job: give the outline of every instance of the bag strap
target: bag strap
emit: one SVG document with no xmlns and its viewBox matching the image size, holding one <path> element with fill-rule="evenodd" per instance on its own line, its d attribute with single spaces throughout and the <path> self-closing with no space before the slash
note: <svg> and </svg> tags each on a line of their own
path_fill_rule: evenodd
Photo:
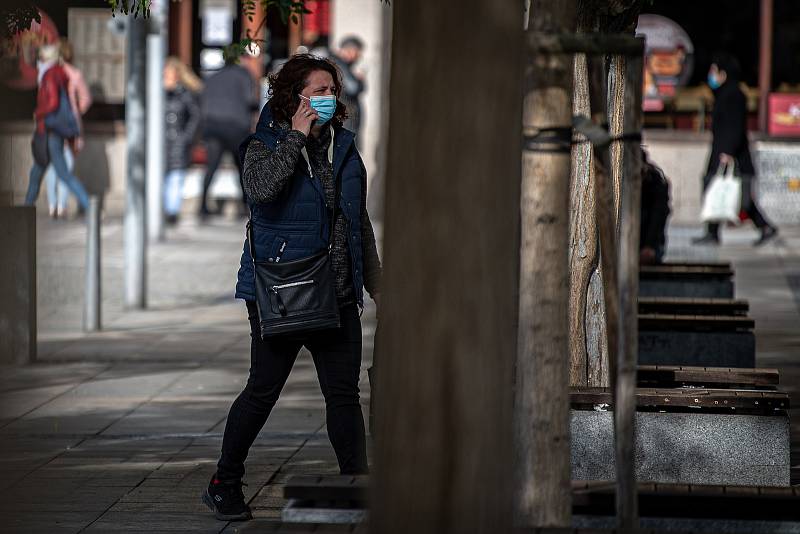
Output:
<svg viewBox="0 0 800 534">
<path fill-rule="evenodd" d="M 328 252 L 332 249 L 333 236 L 336 218 L 339 211 L 339 205 L 341 194 L 341 178 L 335 175 L 335 191 L 333 205 L 331 212 L 328 240 Z M 250 254 L 254 263 L 256 260 L 253 231 L 252 214 L 252 209 L 248 202 L 249 216 L 246 226 L 246 230 Z M 329 163 L 332 167 L 333 151 L 334 135 L 333 126 L 330 127 L 331 137 L 330 146 L 328 152 Z M 310 170 L 310 162 L 307 158 L 310 173 L 313 179 L 313 175 Z M 305 147 L 302 148 L 305 152 Z"/>
</svg>

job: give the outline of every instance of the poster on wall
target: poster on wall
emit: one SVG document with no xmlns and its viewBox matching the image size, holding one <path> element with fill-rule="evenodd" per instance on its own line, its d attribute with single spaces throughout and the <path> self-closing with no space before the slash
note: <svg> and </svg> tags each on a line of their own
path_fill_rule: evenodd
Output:
<svg viewBox="0 0 800 534">
<path fill-rule="evenodd" d="M 645 111 L 662 111 L 666 103 L 674 97 L 678 88 L 684 86 L 691 77 L 694 59 L 694 47 L 687 33 L 673 20 L 659 15 L 643 14 L 639 16 L 636 35 L 645 38 L 645 61 L 643 107 Z"/>
</svg>

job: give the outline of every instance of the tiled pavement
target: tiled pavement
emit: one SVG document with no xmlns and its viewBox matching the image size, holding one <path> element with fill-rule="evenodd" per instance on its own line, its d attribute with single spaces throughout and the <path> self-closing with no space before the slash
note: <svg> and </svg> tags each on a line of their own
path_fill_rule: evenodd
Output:
<svg viewBox="0 0 800 534">
<path fill-rule="evenodd" d="M 749 316 L 755 320 L 756 353 L 756 366 L 764 368 L 777 368 L 780 373 L 780 388 L 790 394 L 792 484 L 800 484 L 800 281 L 800 227 L 781 228 L 781 233 L 774 243 L 757 249 L 751 245 L 758 235 L 750 225 L 739 228 L 724 229 L 722 233 L 722 247 L 696 247 L 690 245 L 690 238 L 700 234 L 699 228 L 671 228 L 668 246 L 668 257 L 678 259 L 731 261 L 735 272 L 735 297 L 750 301 Z"/>
<path fill-rule="evenodd" d="M 324 408 L 310 356 L 300 356 L 277 407 L 249 455 L 246 490 L 257 520 L 246 524 L 217 522 L 200 502 L 199 494 L 214 469 L 228 407 L 247 377 L 249 340 L 243 305 L 231 297 L 243 229 L 241 221 L 219 221 L 201 228 L 188 223 L 168 232 L 168 240 L 150 248 L 149 311 L 125 311 L 122 305 L 122 258 L 120 221 L 106 221 L 103 232 L 104 332 L 90 335 L 81 334 L 83 231 L 79 223 L 39 220 L 40 361 L 30 366 L 2 369 L 0 376 L 0 476 L 2 532 L 215 532 L 259 531 L 259 524 L 280 516 L 282 483 L 294 473 L 336 473 L 336 463 L 325 433 Z M 781 245 L 754 250 L 747 244 L 756 234 L 747 228 L 725 232 L 726 245 L 718 249 L 697 249 L 687 244 L 698 229 L 673 228 L 670 233 L 670 254 L 677 259 L 730 259 L 735 263 L 737 296 L 749 299 L 757 327 L 758 365 L 780 368 L 782 387 L 792 392 L 793 406 L 800 406 L 800 297 L 792 292 L 792 280 L 800 280 L 800 229 L 785 229 Z M 364 364 L 361 384 L 365 409 L 369 394 L 365 370 L 371 357 L 375 310 L 369 305 L 364 315 Z M 793 408 L 793 466 L 800 466 L 800 410 Z"/>
<path fill-rule="evenodd" d="M 106 221 L 103 231 L 103 333 L 81 334 L 84 229 L 77 223 L 39 220 L 39 361 L 31 366 L 2 369 L 0 376 L 0 488 L 8 498 L 0 499 L 4 532 L 236 532 L 243 524 L 218 522 L 200 501 L 200 494 L 214 470 L 228 408 L 244 384 L 249 364 L 249 337 L 244 305 L 231 297 L 243 232 L 243 222 L 221 220 L 200 228 L 189 223 L 168 232 L 168 240 L 150 249 L 149 310 L 125 311 L 122 302 L 121 221 Z M 291 474 L 337 472 L 335 458 L 326 437 L 324 406 L 310 354 L 301 354 L 268 424 L 249 454 L 245 489 L 257 519 L 277 519 L 283 506 L 282 485 Z M 371 357 L 374 311 L 370 302 L 364 314 L 364 371 L 361 384 L 365 409 L 369 398 L 366 370 Z"/>
</svg>

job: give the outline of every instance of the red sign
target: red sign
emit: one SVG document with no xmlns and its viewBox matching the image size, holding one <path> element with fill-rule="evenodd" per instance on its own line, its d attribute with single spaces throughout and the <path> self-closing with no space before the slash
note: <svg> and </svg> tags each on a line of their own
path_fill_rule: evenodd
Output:
<svg viewBox="0 0 800 534">
<path fill-rule="evenodd" d="M 675 97 L 676 89 L 685 85 L 692 73 L 694 48 L 689 36 L 677 23 L 663 16 L 651 14 L 643 14 L 639 16 L 636 35 L 645 37 L 643 107 L 644 111 L 663 111 L 665 102 Z"/>
<path fill-rule="evenodd" d="M 768 132 L 771 136 L 790 137 L 800 137 L 800 94 L 792 93 L 773 93 L 769 95 L 769 117 Z"/>
</svg>

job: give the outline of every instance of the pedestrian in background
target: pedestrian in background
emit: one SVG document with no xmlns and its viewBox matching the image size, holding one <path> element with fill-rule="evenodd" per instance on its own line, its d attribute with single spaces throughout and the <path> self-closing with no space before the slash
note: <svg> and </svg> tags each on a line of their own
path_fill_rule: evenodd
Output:
<svg viewBox="0 0 800 534">
<path fill-rule="evenodd" d="M 202 82 L 189 67 L 176 57 L 169 57 L 166 61 L 163 74 L 166 93 L 165 110 L 166 171 L 164 193 L 164 208 L 167 224 L 177 224 L 182 202 L 182 193 L 185 176 L 190 163 L 191 149 L 201 121 L 200 109 L 197 96 L 203 87 Z"/>
<path fill-rule="evenodd" d="M 225 66 L 205 80 L 205 86 L 202 97 L 203 135 L 207 152 L 207 169 L 204 177 L 200 213 L 201 218 L 205 219 L 212 213 L 208 206 L 208 193 L 216 172 L 224 153 L 228 153 L 232 156 L 239 175 L 239 182 L 241 187 L 241 164 L 238 152 L 240 144 L 251 131 L 254 113 L 258 110 L 259 103 L 256 82 L 247 69 L 237 64 L 235 58 L 226 58 Z"/>
<path fill-rule="evenodd" d="M 666 232 L 667 222 L 670 212 L 669 200 L 670 190 L 669 183 L 661 169 L 650 160 L 646 151 L 642 148 L 641 153 L 642 163 L 641 174 L 642 178 L 641 197 L 640 242 L 640 265 L 661 264 L 666 251 Z"/>
<path fill-rule="evenodd" d="M 739 86 L 741 70 L 738 60 L 729 54 L 716 54 L 708 73 L 708 83 L 715 96 L 712 114 L 712 146 L 703 185 L 705 191 L 721 165 L 733 164 L 742 181 L 742 209 L 760 231 L 761 235 L 754 245 L 759 247 L 777 235 L 777 229 L 767 221 L 760 211 L 752 194 L 752 187 L 756 176 L 751 156 L 747 134 L 747 103 L 745 95 Z M 719 245 L 720 240 L 718 223 L 707 223 L 705 235 L 692 241 L 695 244 Z"/>
<path fill-rule="evenodd" d="M 32 146 L 34 162 L 29 175 L 29 185 L 25 200 L 25 205 L 34 205 L 39 193 L 41 182 L 48 165 L 52 164 L 58 177 L 75 195 L 81 209 L 85 210 L 88 206 L 88 196 L 81 182 L 72 174 L 64 155 L 65 140 L 79 137 L 80 131 L 68 97 L 69 78 L 65 70 L 59 63 L 60 50 L 58 45 L 51 44 L 40 47 L 39 52 L 37 104 L 34 111 L 35 131 Z"/>
<path fill-rule="evenodd" d="M 358 141 L 362 119 L 362 111 L 360 103 L 360 95 L 367 89 L 363 73 L 356 70 L 355 66 L 362 57 L 364 42 L 356 36 L 347 36 L 341 40 L 339 50 L 332 56 L 342 74 L 342 90 L 341 100 L 347 109 L 348 117 L 344 123 L 344 127 L 354 132 Z"/>
<path fill-rule="evenodd" d="M 64 159 L 70 172 L 74 170 L 74 158 L 83 149 L 84 143 L 82 117 L 88 110 L 92 103 L 92 97 L 81 71 L 72 64 L 74 56 L 72 44 L 65 38 L 61 38 L 59 46 L 61 65 L 68 77 L 67 95 L 79 130 L 79 136 L 66 140 L 64 147 Z M 45 181 L 49 207 L 49 213 L 52 218 L 66 215 L 69 190 L 63 183 L 59 183 L 54 167 L 50 165 L 46 173 Z"/>
<path fill-rule="evenodd" d="M 261 114 L 255 134 L 243 142 L 244 164 L 243 184 L 251 210 L 252 247 L 263 261 L 288 263 L 329 249 L 340 319 L 340 327 L 262 337 L 249 241 L 245 242 L 236 285 L 236 297 L 245 300 L 251 335 L 251 364 L 247 384 L 232 406 L 228 415 L 218 467 L 202 497 L 220 520 L 240 520 L 252 517 L 241 490 L 247 454 L 275 405 L 301 348 L 305 345 L 312 354 L 326 406 L 328 432 L 342 474 L 362 474 L 368 471 L 364 422 L 359 400 L 362 336 L 360 316 L 365 288 L 378 305 L 381 270 L 373 229 L 366 209 L 366 171 L 354 142 L 354 134 L 341 126 L 347 111 L 338 98 L 342 93 L 340 75 L 331 61 L 308 55 L 295 55 L 270 80 L 270 99 Z"/>
</svg>

